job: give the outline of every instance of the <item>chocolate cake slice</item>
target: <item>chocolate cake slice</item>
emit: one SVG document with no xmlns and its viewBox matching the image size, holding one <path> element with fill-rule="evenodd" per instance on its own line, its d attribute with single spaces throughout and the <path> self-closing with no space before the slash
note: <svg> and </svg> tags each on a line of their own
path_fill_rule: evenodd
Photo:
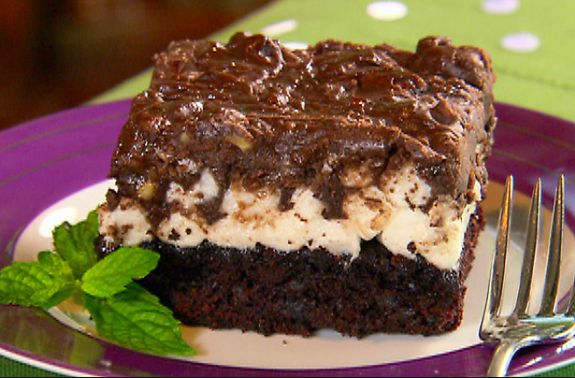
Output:
<svg viewBox="0 0 575 378">
<path fill-rule="evenodd" d="M 161 252 L 160 266 L 143 282 L 186 323 L 217 328 L 237 328 L 269 334 L 278 332 L 308 335 L 320 328 L 331 328 L 348 335 L 363 336 L 378 332 L 437 334 L 455 329 L 461 321 L 465 280 L 482 223 L 479 205 L 487 179 L 485 161 L 490 154 L 495 123 L 492 90 L 494 78 L 489 58 L 480 48 L 455 46 L 447 38 L 429 37 L 420 40 L 414 53 L 384 45 L 370 46 L 329 40 L 303 50 L 291 50 L 264 36 L 238 33 L 226 44 L 208 41 L 179 41 L 155 57 L 155 68 L 150 88 L 136 97 L 119 139 L 110 174 L 117 182 L 117 191 L 110 191 L 99 210 L 102 253 L 124 245 L 143 245 Z"/>
</svg>

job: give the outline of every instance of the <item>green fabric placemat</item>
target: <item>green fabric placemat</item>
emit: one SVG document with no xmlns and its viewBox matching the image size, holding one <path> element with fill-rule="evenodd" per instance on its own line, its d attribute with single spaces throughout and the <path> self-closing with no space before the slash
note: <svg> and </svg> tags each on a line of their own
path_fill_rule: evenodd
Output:
<svg viewBox="0 0 575 378">
<path fill-rule="evenodd" d="M 484 0 L 401 0 L 407 7 L 406 17 L 392 21 L 383 21 L 369 16 L 366 10 L 372 0 L 282 0 L 274 3 L 248 18 L 214 35 L 214 39 L 224 41 L 237 31 L 259 32 L 268 25 L 289 20 L 286 32 L 274 36 L 284 42 L 300 42 L 312 44 L 321 39 L 333 38 L 370 44 L 388 43 L 401 48 L 414 49 L 419 38 L 428 35 L 447 35 L 457 44 L 468 44 L 482 47 L 491 55 L 498 79 L 495 89 L 495 96 L 498 101 L 511 103 L 555 115 L 566 119 L 575 120 L 575 65 L 575 51 L 572 40 L 575 35 L 575 0 L 522 0 L 518 9 L 508 14 L 494 14 L 483 11 Z M 147 70 L 92 101 L 102 102 L 131 97 L 148 87 L 151 72 Z M 501 41 L 504 37 L 516 33 L 529 33 L 539 39 L 539 47 L 530 52 L 517 52 L 504 48 Z M 0 376 L 49 376 L 46 372 L 12 361 L 0 358 Z M 543 374 L 539 376 L 575 376 L 575 364 Z"/>
<path fill-rule="evenodd" d="M 29 366 L 13 360 L 2 358 L 0 361 L 0 377 L 61 377 L 61 375 L 56 373 L 35 368 Z"/>
</svg>

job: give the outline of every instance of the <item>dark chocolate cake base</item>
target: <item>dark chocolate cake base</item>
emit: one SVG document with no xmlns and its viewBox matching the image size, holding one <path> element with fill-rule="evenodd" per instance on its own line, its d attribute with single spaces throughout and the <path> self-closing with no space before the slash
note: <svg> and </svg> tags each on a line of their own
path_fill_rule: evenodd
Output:
<svg viewBox="0 0 575 378">
<path fill-rule="evenodd" d="M 158 241 L 142 245 L 161 253 L 160 265 L 141 283 L 149 290 L 161 298 L 162 302 L 173 310 L 176 317 L 186 324 L 220 329 L 235 328 L 269 335 L 275 333 L 310 335 L 316 330 L 325 328 L 334 329 L 345 335 L 360 337 L 380 332 L 432 335 L 454 330 L 461 322 L 465 289 L 464 282 L 474 258 L 474 250 L 483 222 L 480 212 L 472 217 L 467 231 L 459 271 L 441 271 L 419 256 L 413 260 L 390 252 L 376 240 L 364 242 L 359 257 L 351 260 L 349 255 L 337 256 L 322 250 L 302 250 L 286 253 L 261 246 L 248 250 L 218 247 L 206 242 L 194 248 L 180 248 Z"/>
</svg>

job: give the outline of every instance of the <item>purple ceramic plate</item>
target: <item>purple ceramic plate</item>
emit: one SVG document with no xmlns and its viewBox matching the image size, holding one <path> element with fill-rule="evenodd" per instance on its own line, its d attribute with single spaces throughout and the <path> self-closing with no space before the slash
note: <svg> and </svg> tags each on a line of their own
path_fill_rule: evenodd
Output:
<svg viewBox="0 0 575 378">
<path fill-rule="evenodd" d="M 26 226 L 42 211 L 62 199 L 106 178 L 118 134 L 127 117 L 130 101 L 121 101 L 101 105 L 82 107 L 23 124 L 0 133 L 0 248 L 0 268 L 13 261 L 15 245 Z M 79 332 L 63 324 L 44 312 L 12 306 L 0 306 L 0 354 L 41 368 L 66 374 L 110 375 L 203 376 L 358 376 L 363 375 L 410 376 L 447 375 L 470 376 L 483 375 L 492 352 L 492 347 L 480 344 L 455 349 L 449 352 L 411 360 L 376 365 L 314 369 L 271 369 L 237 367 L 195 362 L 142 354 L 125 349 Z M 504 104 L 498 104 L 497 109 L 500 120 L 496 134 L 496 142 L 489 166 L 491 181 L 502 182 L 509 173 L 515 176 L 517 189 L 528 194 L 537 176 L 543 178 L 546 206 L 552 199 L 555 182 L 560 172 L 567 175 L 567 199 L 575 199 L 575 183 L 571 181 L 575 175 L 575 124 L 546 115 Z M 511 365 L 510 374 L 531 374 L 570 363 L 575 357 L 574 342 L 566 344 L 531 348 L 520 353 Z M 575 229 L 575 201 L 567 201 L 566 217 L 571 230 Z"/>
</svg>

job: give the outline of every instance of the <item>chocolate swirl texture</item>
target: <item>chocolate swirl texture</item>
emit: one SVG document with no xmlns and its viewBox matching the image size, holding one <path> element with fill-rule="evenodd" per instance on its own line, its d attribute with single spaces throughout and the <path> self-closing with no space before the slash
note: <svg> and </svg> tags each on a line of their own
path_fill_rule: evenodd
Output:
<svg viewBox="0 0 575 378">
<path fill-rule="evenodd" d="M 209 41 L 181 41 L 171 43 L 168 49 L 155 57 L 155 67 L 150 87 L 134 99 L 128 120 L 123 129 L 113 158 L 110 176 L 116 179 L 120 196 L 136 198 L 146 210 L 149 220 L 156 226 L 173 211 L 165 199 L 169 183 L 176 182 L 186 189 L 196 183 L 203 168 L 209 168 L 219 185 L 220 195 L 202 205 L 201 210 L 208 224 L 218 220 L 223 191 L 233 182 L 239 182 L 247 189 L 276 188 L 281 191 L 281 208 L 289 209 L 291 193 L 298 187 L 309 187 L 325 205 L 324 218 L 343 218 L 342 202 L 346 194 L 356 189 L 347 187 L 341 179 L 347 167 L 360 167 L 373 178 L 372 182 L 410 161 L 433 189 L 435 195 L 449 194 L 457 201 L 463 201 L 474 177 L 486 183 L 485 160 L 490 153 L 495 122 L 492 92 L 494 77 L 490 60 L 480 48 L 456 47 L 447 38 L 429 37 L 420 40 L 414 53 L 384 45 L 371 46 L 328 40 L 304 50 L 291 50 L 264 36 L 237 33 L 225 44 Z"/>
</svg>

